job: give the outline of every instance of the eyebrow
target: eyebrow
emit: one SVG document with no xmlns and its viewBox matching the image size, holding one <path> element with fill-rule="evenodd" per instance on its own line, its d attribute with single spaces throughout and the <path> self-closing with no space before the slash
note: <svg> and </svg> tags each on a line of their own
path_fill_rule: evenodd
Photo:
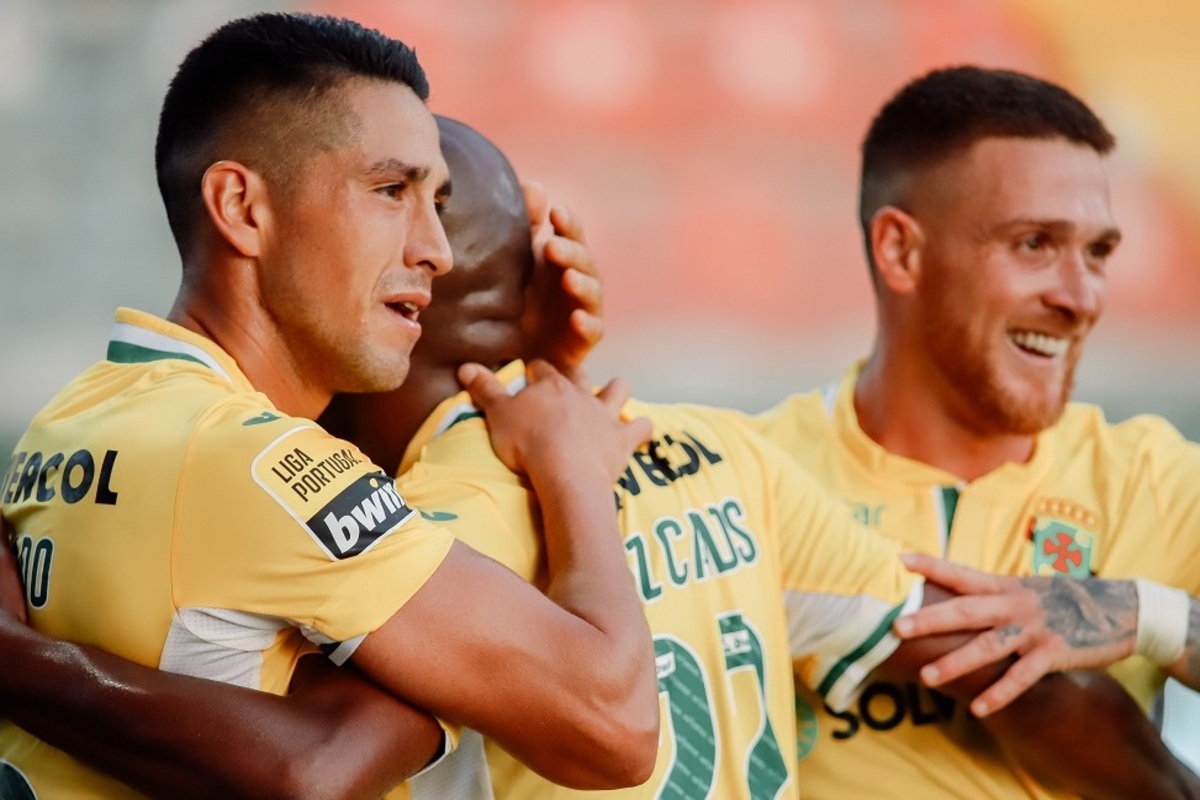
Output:
<svg viewBox="0 0 1200 800">
<path fill-rule="evenodd" d="M 388 158 L 376 162 L 368 167 L 365 171 L 366 177 L 376 179 L 394 176 L 400 177 L 411 182 L 419 182 L 427 179 L 433 170 L 428 166 L 416 166 L 395 158 Z"/>
<path fill-rule="evenodd" d="M 1041 227 L 1053 230 L 1060 233 L 1074 228 L 1074 223 L 1064 220 L 1025 218 L 1020 218 L 1003 222 L 993 228 L 993 231 L 1002 232 L 1012 228 L 1026 226 Z M 1100 232 L 1093 240 L 1104 241 L 1116 244 L 1122 239 L 1122 233 L 1118 228 L 1110 227 Z"/>
</svg>

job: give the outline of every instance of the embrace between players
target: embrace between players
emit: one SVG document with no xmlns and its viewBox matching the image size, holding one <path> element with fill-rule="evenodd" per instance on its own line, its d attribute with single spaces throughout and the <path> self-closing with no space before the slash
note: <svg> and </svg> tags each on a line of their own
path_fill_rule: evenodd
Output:
<svg viewBox="0 0 1200 800">
<path fill-rule="evenodd" d="M 1200 502 L 1190 480 L 1200 452 L 1158 418 L 1108 425 L 1097 410 L 1068 402 L 1081 345 L 1103 308 L 1105 261 L 1118 242 L 1103 163 L 1114 139 L 1086 105 L 1059 87 L 1021 74 L 965 67 L 936 71 L 905 86 L 876 116 L 864 144 L 860 218 L 880 314 L 873 352 L 827 390 L 794 396 L 760 417 L 707 407 L 637 403 L 619 380 L 593 394 L 578 367 L 600 336 L 600 291 L 576 218 L 520 183 L 502 153 L 467 125 L 429 114 L 425 76 L 407 46 L 344 20 L 270 13 L 226 24 L 187 55 L 165 98 L 155 153 L 159 184 L 182 259 L 181 289 L 167 318 L 120 309 L 104 360 L 75 378 L 33 421 L 9 463 L 0 498 L 25 585 L 7 577 L 0 623 L 0 797 L 574 797 L 596 789 L 621 797 L 1188 797 L 1200 784 L 1166 749 L 1142 710 L 1167 676 L 1200 684 L 1194 593 L 1200 591 Z M 1047 531 L 1087 536 L 1090 577 L 1028 577 Z M 887 506 L 877 531 L 857 525 L 844 501 Z"/>
</svg>

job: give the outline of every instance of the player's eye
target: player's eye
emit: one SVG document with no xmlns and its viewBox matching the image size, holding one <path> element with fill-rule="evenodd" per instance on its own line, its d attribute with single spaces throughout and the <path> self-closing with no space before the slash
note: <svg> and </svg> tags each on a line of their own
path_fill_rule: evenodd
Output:
<svg viewBox="0 0 1200 800">
<path fill-rule="evenodd" d="M 1049 242 L 1049 238 L 1044 232 L 1038 232 L 1021 238 L 1018 244 L 1019 249 L 1029 252 L 1037 252 L 1045 248 Z"/>
<path fill-rule="evenodd" d="M 403 194 L 407 188 L 407 184 L 403 182 L 389 184 L 379 187 L 376 191 L 392 199 L 399 199 Z"/>
</svg>

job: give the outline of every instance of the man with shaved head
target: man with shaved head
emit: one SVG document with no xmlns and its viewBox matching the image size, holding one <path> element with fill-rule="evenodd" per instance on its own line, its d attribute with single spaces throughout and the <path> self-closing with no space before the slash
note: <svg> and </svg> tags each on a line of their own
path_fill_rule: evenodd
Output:
<svg viewBox="0 0 1200 800">
<path fill-rule="evenodd" d="M 897 649 L 887 624 L 899 604 L 916 605 L 918 589 L 899 566 L 896 547 L 855 527 L 788 459 L 724 412 L 694 407 L 631 403 L 626 411 L 648 415 L 656 429 L 651 445 L 637 451 L 614 489 L 623 541 L 654 638 L 663 715 L 658 763 L 648 783 L 622 791 L 618 797 L 785 797 L 800 792 L 787 745 L 794 740 L 792 677 L 838 704 L 847 701 L 869 670 L 910 678 L 929 655 L 948 645 L 917 643 Z M 442 148 L 457 190 L 444 219 L 457 268 L 438 282 L 438 297 L 422 317 L 430 331 L 413 350 L 410 379 L 395 392 L 337 397 L 323 420 L 331 429 L 358 442 L 377 464 L 400 471 L 403 495 L 466 541 L 541 587 L 547 584 L 545 548 L 529 485 L 494 457 L 477 406 L 457 388 L 456 373 L 463 358 L 494 367 L 512 383 L 523 379 L 517 359 L 532 346 L 522 324 L 526 294 L 537 272 L 519 187 L 511 167 L 494 145 L 461 123 L 439 118 Z M 1085 751 L 1047 761 L 1052 774 L 1081 788 L 1108 781 L 1118 792 L 1134 785 L 1154 795 L 1175 768 L 1138 708 L 1110 681 L 1098 678 L 1086 719 L 1112 734 L 1112 741 L 1095 741 L 1100 759 Z M 467 732 L 457 753 L 404 788 L 416 797 L 566 798 L 582 795 L 535 775 L 497 745 Z M 157 741 L 156 762 L 186 759 L 250 795 L 272 785 L 267 763 L 289 763 L 306 755 L 271 726 L 275 708 L 227 716 L 225 726 L 258 732 L 263 761 L 234 772 L 217 747 L 187 747 L 166 731 L 147 731 L 110 757 L 110 768 L 151 768 L 144 753 Z M 93 674 L 68 672 L 58 664 L 23 660 L 21 666 L 49 671 L 57 681 L 84 688 L 101 678 L 143 687 L 134 701 L 159 692 L 157 703 L 204 729 L 233 690 L 144 684 L 127 669 L 95 653 Z M 1080 688 L 1055 677 L 1034 688 L 1028 702 L 1003 718 L 1021 753 L 1054 752 L 1080 721 L 1061 714 L 1084 694 Z M 291 706 L 352 709 L 324 717 L 333 741 L 348 727 L 338 721 L 355 715 L 387 737 L 391 728 L 377 723 L 388 699 L 355 691 L 342 677 L 299 676 L 303 683 Z M 105 720 L 104 693 L 78 688 L 90 716 Z M 313 739 L 319 713 L 298 715 L 297 728 Z M 1114 741 L 1131 751 L 1119 761 L 1105 757 Z M 192 695 L 209 698 L 204 711 L 184 708 Z M 67 714 L 59 698 L 49 697 L 39 707 Z M 969 681 L 958 688 L 967 698 L 982 684 Z M 0 626 L 1 642 L 11 649 L 10 626 Z M 362 759 L 360 771 L 382 770 L 373 759 Z"/>
<path fill-rule="evenodd" d="M 447 723 L 483 730 L 540 773 L 583 789 L 640 784 L 653 766 L 658 726 L 652 643 L 626 568 L 611 505 L 611 482 L 649 426 L 616 418 L 625 391 L 617 384 L 595 396 L 542 361 L 530 365 L 528 390 L 510 398 L 479 367 L 465 375 L 495 427 L 497 451 L 536 488 L 548 536 L 545 594 L 455 540 L 416 511 L 360 449 L 314 424 L 335 392 L 392 390 L 405 378 L 434 278 L 451 270 L 451 254 L 438 216 L 451 191 L 423 72 L 408 46 L 347 20 L 268 13 L 226 23 L 186 55 L 166 95 L 156 149 L 159 184 L 183 265 L 180 288 L 167 318 L 120 309 L 104 359 L 70 382 L 34 419 L 7 466 L 0 502 L 25 572 L 29 620 L 38 631 L 100 647 L 144 665 L 278 694 L 286 693 L 299 657 L 318 647 L 339 664 L 351 661 L 391 694 Z M 5 797 L 135 794 L 96 770 L 103 751 L 78 761 L 33 734 L 55 734 L 17 704 L 8 706 L 0 732 L 0 787 Z M 404 744 L 394 755 L 409 774 L 446 748 L 440 727 L 411 709 L 398 724 Z M 538 421 L 552 417 L 562 437 L 545 437 Z"/>
</svg>

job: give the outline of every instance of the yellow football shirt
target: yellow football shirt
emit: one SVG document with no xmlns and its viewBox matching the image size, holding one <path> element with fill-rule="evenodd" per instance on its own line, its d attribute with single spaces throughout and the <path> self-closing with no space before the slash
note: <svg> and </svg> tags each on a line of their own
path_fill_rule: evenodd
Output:
<svg viewBox="0 0 1200 800">
<path fill-rule="evenodd" d="M 284 415 L 251 386 L 234 361 L 211 341 L 148 314 L 120 309 L 106 357 L 73 380 L 37 415 L 18 444 L 0 487 L 0 500 L 21 560 L 32 625 L 53 636 L 95 645 L 142 664 L 276 693 L 285 693 L 296 657 L 313 642 L 324 646 L 339 663 L 419 589 L 447 554 L 452 538 L 414 513 L 392 482 L 350 444 L 330 436 L 312 422 Z M 134 797 L 134 793 L 5 722 L 0 724 L 0 775 L 12 791 L 25 784 L 41 798 Z"/>
<path fill-rule="evenodd" d="M 899 564 L 897 547 L 852 524 L 835 502 L 784 455 L 721 410 L 630 402 L 627 414 L 648 416 L 654 424 L 654 444 L 636 451 L 613 491 L 629 565 L 654 635 L 663 725 L 657 766 L 650 781 L 640 788 L 585 794 L 550 785 L 491 744 L 486 745 L 496 798 L 770 798 L 795 796 L 793 670 L 809 688 L 835 704 L 846 704 L 868 671 L 895 648 L 889 622 L 902 607 L 920 604 L 920 586 Z M 458 537 L 539 585 L 545 573 L 536 501 L 525 481 L 507 470 L 492 453 L 482 420 L 463 394 L 443 402 L 418 433 L 405 456 L 399 485 L 407 498 Z M 520 365 L 511 365 L 500 377 L 519 382 Z M 782 612 L 785 603 L 791 611 L 790 629 Z"/>
<path fill-rule="evenodd" d="M 1010 463 L 967 485 L 931 466 L 890 454 L 861 431 L 852 403 L 858 367 L 824 390 L 793 396 L 757 420 L 763 431 L 846 502 L 848 515 L 913 549 L 943 556 L 979 569 L 1010 575 L 1057 574 L 1069 576 L 1144 577 L 1200 594 L 1200 496 L 1194 481 L 1200 470 L 1200 450 L 1160 418 L 1145 416 L 1114 425 L 1106 422 L 1099 408 L 1071 403 L 1060 422 L 1038 436 L 1034 457 L 1025 464 Z M 913 684 L 878 682 L 867 685 L 849 710 L 833 712 L 817 696 L 802 692 L 798 707 L 802 746 L 798 774 L 806 798 L 1040 798 L 1058 796 L 1039 787 L 1013 767 L 961 703 Z M 1112 672 L 1145 707 L 1165 680 L 1160 670 L 1138 656 L 1114 666 Z"/>
</svg>

